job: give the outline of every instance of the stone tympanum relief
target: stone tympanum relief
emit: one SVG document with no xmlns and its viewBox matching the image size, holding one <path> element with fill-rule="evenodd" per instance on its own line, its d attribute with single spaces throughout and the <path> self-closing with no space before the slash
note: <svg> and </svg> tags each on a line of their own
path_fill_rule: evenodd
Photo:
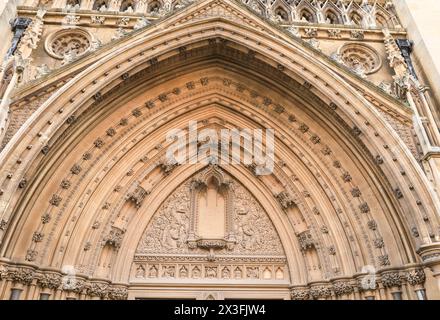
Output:
<svg viewBox="0 0 440 320">
<path fill-rule="evenodd" d="M 84 54 L 90 49 L 92 41 L 92 37 L 89 32 L 84 29 L 78 28 L 69 28 L 63 29 L 49 35 L 46 39 L 45 44 L 45 48 L 48 53 L 53 57 L 57 59 L 64 59 L 69 56 L 79 57 Z"/>
<path fill-rule="evenodd" d="M 281 242 L 271 221 L 256 199 L 237 181 L 216 166 L 210 166 L 177 188 L 162 205 L 152 218 L 137 247 L 132 274 L 135 279 L 191 278 L 195 279 L 276 280 L 288 280 L 286 260 Z"/>
</svg>

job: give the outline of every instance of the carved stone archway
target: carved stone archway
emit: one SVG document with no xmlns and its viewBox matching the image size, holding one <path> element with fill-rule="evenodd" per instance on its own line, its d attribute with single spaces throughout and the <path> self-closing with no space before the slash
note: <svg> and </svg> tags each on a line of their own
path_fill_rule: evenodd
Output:
<svg viewBox="0 0 440 320">
<path fill-rule="evenodd" d="M 166 134 L 172 128 L 184 128 L 191 119 L 208 128 L 276 128 L 276 165 L 272 175 L 255 177 L 254 167 L 240 165 L 221 169 L 256 201 L 271 223 L 283 248 L 282 260 L 258 265 L 259 277 L 268 269 L 274 282 L 267 284 L 266 297 L 292 298 L 389 298 L 397 288 L 410 300 L 422 289 L 425 278 L 416 248 L 437 247 L 431 231 L 438 221 L 436 198 L 408 148 L 369 100 L 376 92 L 354 75 L 339 76 L 331 62 L 235 4 L 219 0 L 202 3 L 122 40 L 115 46 L 96 53 L 86 70 L 78 73 L 47 100 L 6 147 L 0 157 L 1 168 L 9 173 L 2 181 L 1 217 L 4 222 L 1 234 L 1 289 L 21 288 L 31 299 L 46 291 L 60 298 L 128 298 L 145 297 L 145 292 L 165 296 L 193 297 L 194 290 L 211 290 L 214 284 L 223 295 L 234 297 L 240 287 L 230 283 L 188 282 L 174 281 L 169 258 L 165 266 L 141 262 L 144 256 L 137 251 L 145 233 L 175 192 L 188 186 L 196 173 L 203 172 L 203 164 L 172 166 L 162 162 L 167 145 Z M 202 238 L 196 226 L 191 229 L 195 235 L 185 244 L 215 253 L 237 245 L 233 238 L 234 214 L 228 206 L 233 196 L 223 193 L 226 205 L 224 237 Z M 412 116 L 388 98 L 377 93 L 375 98 L 407 120 Z M 168 292 L 141 276 L 150 272 L 168 278 Z M 181 223 L 173 218 L 168 226 L 176 236 L 163 246 L 173 249 L 178 244 Z M 374 267 L 379 287 L 365 287 L 362 282 L 370 270 L 364 267 Z M 202 180 L 217 189 L 227 181 L 215 173 Z M 174 271 L 193 272 L 195 264 L 192 260 L 183 267 L 176 262 Z M 188 200 L 189 224 L 198 215 L 195 203 Z M 244 283 L 250 296 L 261 290 L 261 283 Z M 219 8 L 235 16 L 232 21 L 218 15 Z M 233 263 L 227 271 L 246 270 Z M 199 273 L 214 274 L 203 265 Z M 283 271 L 283 279 L 276 280 L 278 270 Z M 205 13 L 201 20 L 190 18 Z M 217 276 L 223 269 L 217 265 Z"/>
</svg>

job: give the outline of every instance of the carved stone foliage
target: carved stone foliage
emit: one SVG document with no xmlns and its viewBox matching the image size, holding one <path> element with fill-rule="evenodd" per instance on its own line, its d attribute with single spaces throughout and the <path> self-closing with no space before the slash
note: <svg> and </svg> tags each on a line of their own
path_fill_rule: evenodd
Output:
<svg viewBox="0 0 440 320">
<path fill-rule="evenodd" d="M 92 283 L 87 289 L 87 294 L 91 296 L 95 296 L 99 297 L 104 298 L 108 295 L 109 289 L 109 285 L 104 283 Z"/>
<path fill-rule="evenodd" d="M 124 287 L 112 287 L 111 289 L 110 287 L 108 294 L 108 298 L 112 300 L 126 300 L 128 297 L 128 289 Z"/>
<path fill-rule="evenodd" d="M 64 59 L 68 55 L 73 55 L 74 57 L 78 57 L 86 53 L 90 48 L 92 40 L 92 36 L 86 31 L 82 29 L 78 28 L 69 28 L 67 29 L 62 29 L 48 36 L 45 42 L 45 48 L 48 54 L 57 59 Z"/>
<path fill-rule="evenodd" d="M 264 279 L 276 281 L 285 280 L 287 276 L 287 267 L 282 244 L 272 223 L 256 199 L 239 183 L 220 169 L 216 168 L 201 171 L 197 177 L 190 179 L 175 190 L 161 206 L 153 217 L 139 243 L 136 251 L 133 275 L 135 279 L 159 279 L 163 280 L 175 278 L 224 279 Z M 209 204 L 212 199 L 217 203 L 224 203 L 228 218 L 221 223 L 225 225 L 220 234 L 203 234 L 203 219 L 199 216 L 207 214 L 206 210 L 218 210 Z M 211 171 L 222 176 L 215 184 L 209 176 Z M 233 201 L 229 201 L 228 196 L 233 196 Z M 222 211 L 216 213 L 221 215 Z"/>
<path fill-rule="evenodd" d="M 127 199 L 135 204 L 136 208 L 140 208 L 145 198 L 149 193 L 149 192 L 144 189 L 140 186 L 137 186 L 133 192 L 129 193 Z"/>
<path fill-rule="evenodd" d="M 309 289 L 298 288 L 294 288 L 292 289 L 291 290 L 291 296 L 293 300 L 306 300 L 310 299 L 310 293 Z"/>
<path fill-rule="evenodd" d="M 283 208 L 283 209 L 287 209 L 294 206 L 295 204 L 295 203 L 292 197 L 286 192 L 281 192 L 276 195 L 276 197 L 279 202 Z"/>
<path fill-rule="evenodd" d="M 379 70 L 382 64 L 381 58 L 377 52 L 372 48 L 364 44 L 358 43 L 348 43 L 339 48 L 338 52 L 338 56 L 341 62 L 345 65 L 351 69 L 356 73 L 363 76 L 373 73 Z"/>
<path fill-rule="evenodd" d="M 383 286 L 386 287 L 392 288 L 393 287 L 400 287 L 402 283 L 401 277 L 398 272 L 391 272 L 393 273 L 387 273 L 381 276 Z"/>
<path fill-rule="evenodd" d="M 201 280 L 205 279 L 216 280 L 243 280 L 247 279 L 281 281 L 286 279 L 285 263 L 285 259 L 279 259 L 267 260 L 260 258 L 241 260 L 234 258 L 226 258 L 219 259 L 219 263 L 197 261 L 201 259 L 192 259 L 189 257 L 184 257 L 176 258 L 172 261 L 157 257 L 149 257 L 148 261 L 137 261 L 134 265 L 133 277 L 135 281 L 150 281 L 180 279 L 197 279 Z"/>
</svg>

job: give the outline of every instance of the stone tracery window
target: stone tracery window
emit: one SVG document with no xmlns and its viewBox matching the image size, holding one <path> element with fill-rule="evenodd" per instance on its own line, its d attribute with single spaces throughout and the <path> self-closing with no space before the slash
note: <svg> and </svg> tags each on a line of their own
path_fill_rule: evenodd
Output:
<svg viewBox="0 0 440 320">
<path fill-rule="evenodd" d="M 81 5 L 81 0 L 67 0 L 66 3 L 66 8 L 69 9 L 79 9 Z"/>
</svg>

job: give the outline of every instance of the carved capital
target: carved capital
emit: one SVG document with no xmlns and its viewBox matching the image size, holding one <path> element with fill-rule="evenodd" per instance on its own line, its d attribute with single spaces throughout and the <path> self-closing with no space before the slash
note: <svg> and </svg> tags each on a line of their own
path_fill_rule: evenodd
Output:
<svg viewBox="0 0 440 320">
<path fill-rule="evenodd" d="M 310 289 L 310 295 L 315 299 L 325 299 L 331 297 L 332 293 L 331 287 L 327 286 L 315 286 Z"/>
<path fill-rule="evenodd" d="M 61 275 L 57 274 L 49 273 L 47 274 L 43 274 L 38 277 L 37 282 L 37 283 L 41 288 L 56 289 L 60 287 L 62 280 Z"/>
<path fill-rule="evenodd" d="M 128 289 L 125 287 L 112 287 L 109 289 L 108 296 L 109 298 L 113 300 L 127 300 L 128 296 Z"/>
<path fill-rule="evenodd" d="M 338 282 L 333 284 L 333 290 L 337 296 L 346 295 L 351 294 L 354 290 L 353 285 L 347 282 Z"/>
</svg>

